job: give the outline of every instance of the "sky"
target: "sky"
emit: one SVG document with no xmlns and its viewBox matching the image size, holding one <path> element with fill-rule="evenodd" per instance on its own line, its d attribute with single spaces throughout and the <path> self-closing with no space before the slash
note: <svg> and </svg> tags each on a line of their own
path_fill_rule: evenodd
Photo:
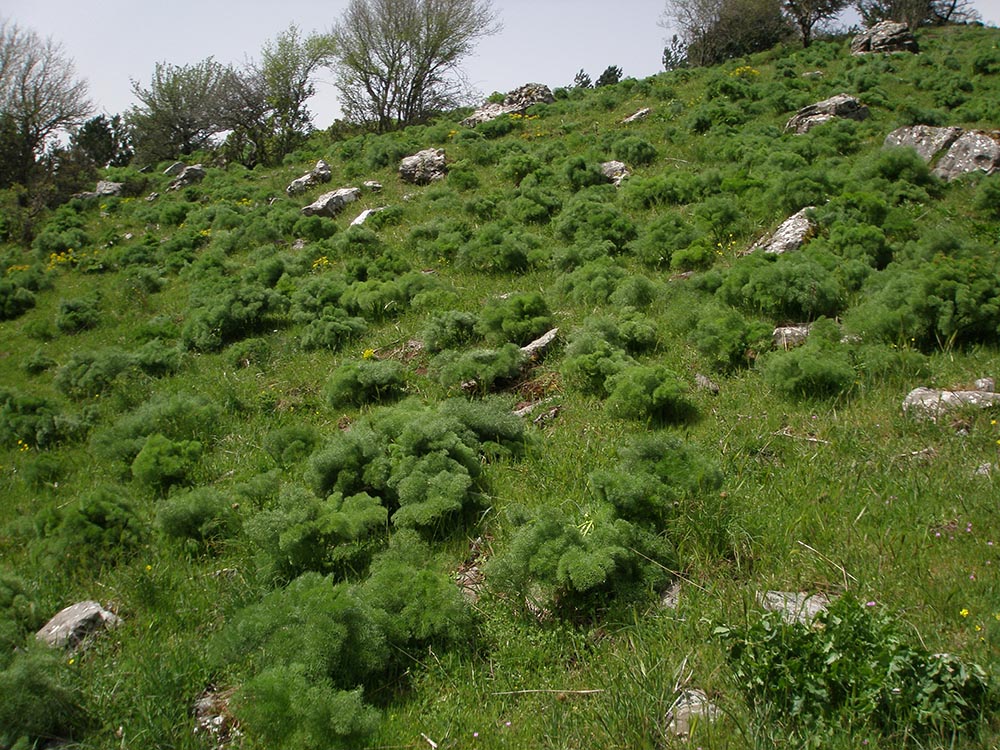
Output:
<svg viewBox="0 0 1000 750">
<path fill-rule="evenodd" d="M 244 0 L 240 4 L 207 0 L 103 0 L 87 3 L 76 0 L 2 0 L 0 16 L 62 44 L 67 56 L 74 61 L 78 77 L 86 79 L 97 113 L 113 114 L 125 111 L 136 103 L 131 91 L 133 79 L 147 87 L 157 61 L 183 66 L 211 57 L 224 64 L 240 64 L 258 56 L 262 46 L 293 23 L 305 33 L 328 31 L 347 5 L 347 0 L 283 0 Z M 501 32 L 480 41 L 475 52 L 462 66 L 472 86 L 485 96 L 495 91 L 506 92 L 530 81 L 555 87 L 570 85 L 581 67 L 595 80 L 608 65 L 618 65 L 627 77 L 643 78 L 661 71 L 661 55 L 668 32 L 658 25 L 665 3 L 661 0 L 494 0 L 493 5 L 503 26 Z M 317 128 L 326 128 L 340 114 L 331 72 L 324 69 L 316 82 L 317 94 L 308 104 Z M 986 23 L 1000 26 L 1000 0 L 973 0 Z"/>
</svg>

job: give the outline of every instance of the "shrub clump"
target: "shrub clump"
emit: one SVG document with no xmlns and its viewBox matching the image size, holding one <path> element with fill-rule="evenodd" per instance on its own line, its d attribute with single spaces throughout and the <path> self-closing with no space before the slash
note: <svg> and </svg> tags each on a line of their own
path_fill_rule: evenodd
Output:
<svg viewBox="0 0 1000 750">
<path fill-rule="evenodd" d="M 537 292 L 510 295 L 504 299 L 493 299 L 485 305 L 479 317 L 477 329 L 489 344 L 498 344 L 512 342 L 521 345 L 526 345 L 553 327 L 554 319 L 545 299 Z"/>
<path fill-rule="evenodd" d="M 403 394 L 406 383 L 406 368 L 400 363 L 393 360 L 367 360 L 343 364 L 336 370 L 327 383 L 325 391 L 329 404 L 336 409 L 345 407 L 387 402 L 400 398 Z"/>
<path fill-rule="evenodd" d="M 609 392 L 607 404 L 609 412 L 614 416 L 641 421 L 657 425 L 676 424 L 691 420 L 697 413 L 696 406 L 686 398 L 687 386 L 675 372 L 662 365 L 644 366 L 637 365 L 625 368 L 608 379 L 605 386 Z"/>
</svg>

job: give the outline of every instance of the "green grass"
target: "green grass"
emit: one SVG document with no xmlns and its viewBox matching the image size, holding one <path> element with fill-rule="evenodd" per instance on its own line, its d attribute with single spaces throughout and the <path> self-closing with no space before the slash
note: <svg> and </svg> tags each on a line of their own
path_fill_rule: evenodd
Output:
<svg viewBox="0 0 1000 750">
<path fill-rule="evenodd" d="M 437 382 L 428 353 L 398 354 L 435 316 L 454 309 L 478 316 L 502 295 L 540 294 L 560 329 L 560 343 L 499 401 L 505 410 L 521 400 L 552 398 L 527 419 L 558 405 L 554 419 L 528 429 L 523 456 L 481 452 L 475 511 L 424 532 L 432 546 L 419 566 L 448 577 L 466 561 L 475 538 L 492 558 L 505 553 L 524 518 L 559 513 L 586 534 L 604 518 L 591 475 L 619 468 L 619 449 L 651 431 L 665 430 L 693 444 L 725 476 L 721 490 L 681 497 L 668 525 L 651 529 L 677 561 L 631 559 L 665 575 L 632 575 L 628 587 L 611 580 L 577 610 L 549 601 L 553 613 L 536 617 L 516 593 L 487 578 L 469 637 L 393 640 L 387 668 L 366 677 L 364 699 L 382 716 L 366 747 L 657 748 L 674 746 L 664 719 L 680 688 L 699 686 L 720 706 L 720 719 L 697 726 L 693 746 L 719 749 L 816 743 L 824 747 L 995 747 L 1000 733 L 991 713 L 959 737 L 838 720 L 811 732 L 746 701 L 714 630 L 759 622 L 755 592 L 771 589 L 853 595 L 889 614 L 906 644 L 996 670 L 1000 637 L 995 476 L 974 476 L 977 466 L 998 462 L 1000 434 L 995 411 L 962 411 L 935 424 L 902 415 L 901 400 L 917 384 L 952 388 L 1000 372 L 996 328 L 938 342 L 866 339 L 867 351 L 834 342 L 851 362 L 879 355 L 889 366 L 858 372 L 855 382 L 827 398 L 796 398 L 768 385 L 754 366 L 713 372 L 714 355 L 691 338 L 701 316 L 722 299 L 713 292 L 756 238 L 786 218 L 801 190 L 814 190 L 819 202 L 856 192 L 886 203 L 882 228 L 896 263 L 934 262 L 934 253 L 996 260 L 1000 221 L 977 206 L 978 175 L 942 186 L 870 177 L 886 132 L 920 118 L 989 129 L 1000 123 L 1000 78 L 972 73 L 974 61 L 997 46 L 996 29 L 948 28 L 921 33 L 921 56 L 851 58 L 845 40 L 818 42 L 807 50 L 781 48 L 713 69 L 676 71 L 591 92 L 568 91 L 494 139 L 464 131 L 453 117 L 402 133 L 335 141 L 321 132 L 275 171 L 212 168 L 203 184 L 174 194 L 155 170 L 148 180 L 161 197 L 59 209 L 40 230 L 75 219 L 102 265 L 51 262 L 47 252 L 0 245 L 3 268 L 37 265 L 42 282 L 32 309 L 0 324 L 0 389 L 45 399 L 58 416 L 85 424 L 84 434 L 42 447 L 12 438 L 0 447 L 0 574 L 19 578 L 29 610 L 0 606 L 0 625 L 29 642 L 31 629 L 74 600 L 98 599 L 125 621 L 81 654 L 66 654 L 59 673 L 82 711 L 71 736 L 78 747 L 205 747 L 192 731 L 191 705 L 207 687 L 236 688 L 271 665 L 265 660 L 218 665 L 210 645 L 236 616 L 284 583 L 268 578 L 246 532 L 194 546 L 165 538 L 154 527 L 162 492 L 132 480 L 129 462 L 106 459 L 95 437 L 154 398 L 199 393 L 219 407 L 187 482 L 222 492 L 242 524 L 279 506 L 278 487 L 308 488 L 308 458 L 280 466 L 265 448 L 267 436 L 282 427 L 313 426 L 321 450 L 351 424 L 396 413 L 373 403 L 330 405 L 324 392 L 339 364 L 395 357 L 405 369 L 406 408 L 468 395 Z M 184 350 L 178 372 L 157 377 L 129 366 L 100 395 L 70 397 L 56 387 L 56 373 L 76 352 L 117 348 L 131 353 L 157 332 L 172 347 L 200 304 L 198 287 L 214 274 L 270 289 L 288 301 L 307 280 L 398 279 L 378 263 L 388 252 L 440 291 L 370 308 L 367 331 L 334 350 L 305 350 L 299 341 L 306 325 L 278 308 L 245 334 L 266 341 L 267 355 L 245 366 L 227 344 L 219 350 Z M 694 417 L 673 428 L 613 416 L 605 399 L 582 393 L 564 378 L 565 346 L 593 315 L 623 321 L 629 314 L 613 295 L 616 276 L 650 278 L 655 297 L 642 312 L 656 329 L 653 347 L 629 354 L 641 367 L 668 367 L 686 383 Z M 562 169 L 571 155 L 594 165 L 612 157 L 621 138 L 636 136 L 656 148 L 652 163 L 633 166 L 636 180 L 672 179 L 664 195 L 582 189 L 642 237 L 669 210 L 709 240 L 709 267 L 684 280 L 649 253 L 601 246 L 625 225 L 577 224 L 575 246 L 559 217 L 576 196 Z M 96 489 L 121 487 L 146 534 L 137 550 L 110 552 L 79 568 L 52 554 L 52 524 Z M 506 214 L 520 193 L 512 176 L 562 202 L 550 220 L 511 220 L 500 237 L 524 233 L 536 238 L 522 271 L 470 271 L 459 248 Z M 314 196 L 286 199 L 283 188 L 321 157 L 331 165 L 334 187 L 378 179 L 385 190 L 366 194 L 335 221 L 337 233 L 294 250 L 296 211 Z M 401 184 L 388 154 L 405 146 L 444 146 L 450 161 L 465 163 L 462 179 L 421 188 Z M 865 123 L 835 123 L 800 137 L 780 132 L 794 109 L 842 91 L 856 94 L 873 109 Z M 849 320 L 873 283 L 896 266 L 869 267 L 855 284 L 839 255 L 837 315 Z M 363 208 L 398 206 L 394 221 L 374 230 L 375 252 L 346 241 L 349 221 Z M 71 334 L 56 328 L 61 300 L 97 297 L 98 325 Z M 790 322 L 765 286 L 761 297 L 747 293 L 739 313 L 768 327 Z M 595 257 L 608 264 L 601 281 L 567 283 L 568 274 Z M 927 374 L 915 375 L 890 358 L 922 344 Z M 678 608 L 660 606 L 664 579 L 680 583 Z M 936 230 L 962 242 L 929 251 L 921 244 Z M 519 150 L 536 169 L 525 176 L 503 165 Z M 696 372 L 720 384 L 718 396 L 694 386 Z M 619 121 L 646 105 L 651 117 L 627 128 Z M 14 746 L 18 729 L 0 726 L 0 747 Z M 456 235 L 427 240 L 429 223 Z M 397 533 L 390 525 L 377 537 L 376 551 Z M 368 571 L 357 569 L 346 583 L 362 587 Z M 30 371 L 24 365 L 48 357 L 56 365 Z M 0 434 L 20 434 L 4 414 Z M 263 739 L 247 735 L 244 747 L 264 747 Z M 970 90 L 958 90 L 949 75 L 968 81 Z"/>
</svg>

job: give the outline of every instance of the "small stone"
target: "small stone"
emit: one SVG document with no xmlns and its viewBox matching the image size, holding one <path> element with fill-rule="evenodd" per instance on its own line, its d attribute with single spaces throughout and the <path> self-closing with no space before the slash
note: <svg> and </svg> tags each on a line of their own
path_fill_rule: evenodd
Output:
<svg viewBox="0 0 1000 750">
<path fill-rule="evenodd" d="M 713 721 L 718 717 L 719 709 L 709 699 L 707 695 L 703 690 L 696 688 L 683 690 L 666 714 L 667 729 L 671 734 L 680 738 L 689 738 L 700 720 Z"/>
<path fill-rule="evenodd" d="M 771 234 L 760 239 L 750 248 L 749 252 L 760 250 L 767 254 L 778 255 L 799 250 L 815 232 L 815 225 L 807 214 L 815 208 L 810 206 L 800 210 L 787 219 Z"/>
<path fill-rule="evenodd" d="M 783 326 L 775 328 L 772 334 L 772 342 L 777 349 L 788 350 L 800 346 L 806 342 L 811 329 L 811 325 L 806 325 L 788 326 Z"/>
<path fill-rule="evenodd" d="M 631 171 L 627 165 L 619 161 L 611 161 L 600 164 L 600 172 L 611 182 L 618 188 L 624 180 L 631 176 Z"/>
<path fill-rule="evenodd" d="M 334 217 L 338 215 L 346 205 L 357 200 L 360 195 L 360 189 L 353 187 L 348 187 L 329 192 L 320 196 L 311 204 L 301 209 L 301 213 L 306 216 L 321 216 Z"/>
<path fill-rule="evenodd" d="M 779 612 L 786 623 L 791 624 L 798 623 L 809 625 L 821 613 L 825 611 L 830 602 L 827 596 L 821 593 L 809 594 L 794 592 L 769 591 L 762 593 L 758 592 L 757 601 L 765 610 Z"/>
<path fill-rule="evenodd" d="M 167 189 L 172 191 L 180 189 L 199 182 L 206 176 L 206 169 L 200 164 L 196 164 L 184 168 Z"/>
<path fill-rule="evenodd" d="M 708 391 L 715 395 L 719 394 L 721 390 L 720 386 L 705 375 L 699 373 L 695 375 L 695 383 L 698 388 Z"/>
<path fill-rule="evenodd" d="M 649 108 L 643 108 L 638 110 L 638 111 L 622 120 L 622 124 L 631 124 L 646 119 L 651 114 L 652 110 Z"/>
<path fill-rule="evenodd" d="M 36 633 L 36 639 L 54 648 L 75 647 L 79 645 L 89 636 L 103 629 L 115 627 L 121 622 L 120 618 L 94 601 L 84 601 L 65 608 L 58 613 Z"/>
<path fill-rule="evenodd" d="M 327 163 L 321 159 L 310 172 L 292 181 L 286 188 L 286 192 L 289 196 L 293 196 L 302 193 L 315 186 L 320 184 L 329 182 L 332 177 L 332 173 Z"/>
</svg>

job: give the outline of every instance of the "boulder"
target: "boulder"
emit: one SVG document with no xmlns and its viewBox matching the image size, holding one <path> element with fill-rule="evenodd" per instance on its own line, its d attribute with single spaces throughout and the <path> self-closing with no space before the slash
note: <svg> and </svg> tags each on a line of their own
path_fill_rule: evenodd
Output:
<svg viewBox="0 0 1000 750">
<path fill-rule="evenodd" d="M 201 164 L 198 164 L 185 167 L 170 185 L 168 190 L 177 190 L 199 182 L 206 176 L 206 171 Z"/>
<path fill-rule="evenodd" d="M 334 217 L 338 215 L 346 205 L 357 200 L 360 195 L 360 189 L 353 187 L 348 187 L 329 192 L 320 196 L 311 204 L 301 209 L 301 213 L 306 216 L 319 216 Z"/>
<path fill-rule="evenodd" d="M 815 229 L 815 225 L 806 213 L 815 208 L 810 206 L 802 209 L 784 221 L 771 235 L 761 238 L 750 248 L 750 252 L 761 250 L 768 254 L 781 254 L 798 250 L 812 235 Z"/>
<path fill-rule="evenodd" d="M 472 127 L 484 122 L 488 122 L 504 115 L 515 114 L 524 114 L 530 106 L 540 103 L 551 103 L 555 101 L 553 94 L 548 87 L 538 83 L 529 83 L 507 93 L 502 103 L 486 103 L 471 115 L 460 122 L 463 126 Z"/>
<path fill-rule="evenodd" d="M 906 24 L 887 20 L 875 25 L 854 37 L 851 43 L 851 54 L 856 55 L 871 53 L 880 53 L 903 52 L 915 53 L 919 52 L 916 40 Z"/>
<path fill-rule="evenodd" d="M 618 188 L 624 180 L 631 176 L 631 171 L 627 165 L 619 161 L 609 161 L 601 164 L 600 169 L 602 174 Z"/>
<path fill-rule="evenodd" d="M 924 125 L 900 127 L 888 134 L 884 140 L 883 147 L 905 147 L 914 148 L 924 161 L 928 163 L 942 150 L 950 147 L 963 133 L 963 129 L 959 127 L 936 127 Z"/>
<path fill-rule="evenodd" d="M 326 162 L 321 159 L 316 164 L 312 171 L 292 181 L 286 188 L 286 193 L 290 196 L 300 194 L 317 185 L 328 182 L 332 179 L 332 174 L 330 168 Z"/>
<path fill-rule="evenodd" d="M 350 226 L 358 226 L 363 225 L 372 214 L 385 210 L 385 207 L 380 207 L 376 208 L 364 209 L 351 223 Z"/>
<path fill-rule="evenodd" d="M 643 120 L 649 116 L 652 112 L 651 108 L 643 108 L 632 114 L 621 121 L 622 124 L 631 124 Z"/>
<path fill-rule="evenodd" d="M 90 199 L 106 197 L 117 197 L 121 195 L 125 184 L 102 180 L 98 182 L 94 191 L 89 191 L 78 193 L 73 196 L 75 198 Z"/>
<path fill-rule="evenodd" d="M 76 647 L 88 637 L 101 630 L 117 626 L 122 621 L 115 614 L 102 608 L 100 604 L 94 601 L 84 601 L 65 608 L 58 613 L 36 633 L 36 639 L 54 648 Z"/>
<path fill-rule="evenodd" d="M 400 176 L 403 181 L 419 185 L 424 185 L 443 178 L 447 175 L 447 168 L 444 149 L 426 149 L 415 154 L 404 158 L 401 162 L 399 169 Z"/>
<path fill-rule="evenodd" d="M 383 188 L 382 184 L 376 181 L 372 180 L 368 180 L 363 183 L 363 187 L 368 190 L 372 192 L 380 192 Z"/>
<path fill-rule="evenodd" d="M 918 419 L 936 421 L 941 416 L 966 406 L 985 408 L 1000 404 L 1000 395 L 990 390 L 941 390 L 924 387 L 919 387 L 912 390 L 905 398 L 902 405 L 903 412 Z"/>
<path fill-rule="evenodd" d="M 847 94 L 842 93 L 827 99 L 802 108 L 793 117 L 789 119 L 785 127 L 785 131 L 793 131 L 797 134 L 802 134 L 821 124 L 835 118 L 843 118 L 857 120 L 865 120 L 869 115 L 869 109 L 857 99 Z"/>
<path fill-rule="evenodd" d="M 796 592 L 768 591 L 757 593 L 757 603 L 766 610 L 780 613 L 784 621 L 789 624 L 800 623 L 808 626 L 820 613 L 825 611 L 830 602 L 827 596 L 821 593 L 807 594 Z"/>
<path fill-rule="evenodd" d="M 939 160 L 933 173 L 946 181 L 950 181 L 962 175 L 976 171 L 982 171 L 989 175 L 1000 170 L 1000 131 L 977 131 L 966 131 L 952 143 L 948 150 Z"/>
<path fill-rule="evenodd" d="M 683 689 L 666 714 L 667 731 L 678 738 L 688 738 L 695 729 L 699 721 L 711 721 L 717 718 L 720 710 L 709 699 L 707 695 L 703 690 L 696 688 Z"/>
<path fill-rule="evenodd" d="M 776 349 L 788 350 L 803 345 L 806 341 L 810 332 L 810 325 L 804 324 L 805 325 L 787 326 L 776 327 L 772 334 L 772 342 Z"/>
<path fill-rule="evenodd" d="M 164 170 L 163 174 L 170 177 L 175 177 L 181 174 L 187 166 L 183 162 L 177 161 L 169 166 Z"/>
</svg>

